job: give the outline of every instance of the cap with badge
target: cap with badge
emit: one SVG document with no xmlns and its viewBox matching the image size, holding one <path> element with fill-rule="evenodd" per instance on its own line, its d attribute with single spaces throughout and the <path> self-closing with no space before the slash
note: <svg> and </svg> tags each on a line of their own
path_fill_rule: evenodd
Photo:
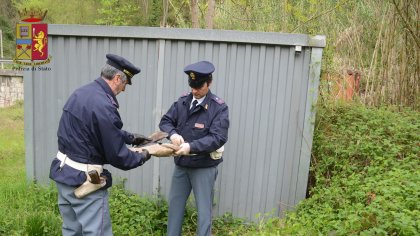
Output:
<svg viewBox="0 0 420 236">
<path fill-rule="evenodd" d="M 111 66 L 123 72 L 127 77 L 127 82 L 130 86 L 132 84 L 131 82 L 131 78 L 136 74 L 137 74 L 141 71 L 140 68 L 139 68 L 135 66 L 130 62 L 124 58 L 120 56 L 113 54 L 106 54 L 106 58 L 108 59 L 106 63 Z"/>
<path fill-rule="evenodd" d="M 184 68 L 184 72 L 188 75 L 188 82 L 190 87 L 194 88 L 198 88 L 202 87 L 203 84 L 210 79 L 212 79 L 212 73 L 213 73 L 215 69 L 214 65 L 210 62 L 206 61 L 200 61 L 189 65 Z"/>
</svg>

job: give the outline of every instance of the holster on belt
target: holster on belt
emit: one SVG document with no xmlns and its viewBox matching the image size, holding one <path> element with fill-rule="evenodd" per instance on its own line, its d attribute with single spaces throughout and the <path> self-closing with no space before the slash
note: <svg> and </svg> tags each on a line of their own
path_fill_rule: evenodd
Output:
<svg viewBox="0 0 420 236">
<path fill-rule="evenodd" d="M 100 176 L 103 170 L 103 168 L 98 168 L 92 167 L 86 172 L 85 172 L 87 176 L 87 180 L 80 186 L 74 190 L 74 193 L 77 198 L 82 198 L 86 196 L 91 193 L 92 193 L 105 186 L 106 184 L 106 178 Z"/>
</svg>

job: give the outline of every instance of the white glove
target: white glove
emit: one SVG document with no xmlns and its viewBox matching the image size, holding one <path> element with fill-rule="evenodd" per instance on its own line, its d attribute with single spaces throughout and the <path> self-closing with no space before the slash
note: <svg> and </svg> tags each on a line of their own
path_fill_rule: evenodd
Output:
<svg viewBox="0 0 420 236">
<path fill-rule="evenodd" d="M 210 157 L 215 160 L 217 160 L 221 158 L 223 154 L 224 150 L 224 144 L 223 146 L 216 150 L 210 153 Z"/>
<path fill-rule="evenodd" d="M 175 134 L 171 135 L 170 139 L 172 143 L 179 146 L 180 145 L 184 143 L 184 140 L 182 136 L 178 134 Z"/>
<path fill-rule="evenodd" d="M 174 153 L 176 154 L 174 155 L 179 155 L 177 156 L 184 155 L 188 155 L 190 151 L 190 147 L 189 143 L 183 143 L 180 145 L 180 149 Z"/>
</svg>

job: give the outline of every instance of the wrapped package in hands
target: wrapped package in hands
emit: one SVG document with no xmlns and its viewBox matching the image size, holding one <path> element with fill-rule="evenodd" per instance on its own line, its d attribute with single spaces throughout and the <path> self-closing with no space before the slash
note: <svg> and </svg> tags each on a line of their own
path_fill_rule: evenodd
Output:
<svg viewBox="0 0 420 236">
<path fill-rule="evenodd" d="M 168 134 L 168 133 L 161 131 L 157 131 L 151 134 L 147 137 L 147 142 L 144 142 L 136 145 L 132 145 L 136 148 L 138 148 L 154 144 L 158 143 L 163 139 L 167 138 Z"/>
<path fill-rule="evenodd" d="M 159 144 L 160 143 L 156 143 L 154 144 L 148 145 L 140 148 L 142 149 L 146 149 L 152 156 L 161 157 L 168 157 L 173 156 L 176 151 L 179 150 L 180 146 L 169 143 L 165 143 Z"/>
<path fill-rule="evenodd" d="M 142 152 L 145 148 L 152 156 L 161 157 L 168 157 L 173 156 L 176 151 L 179 150 L 179 146 L 169 143 L 161 143 L 160 141 L 163 139 L 168 137 L 168 133 L 161 131 L 157 131 L 153 133 L 148 137 L 151 141 L 149 143 L 142 145 L 137 145 L 136 147 L 132 148 L 133 151 Z"/>
</svg>

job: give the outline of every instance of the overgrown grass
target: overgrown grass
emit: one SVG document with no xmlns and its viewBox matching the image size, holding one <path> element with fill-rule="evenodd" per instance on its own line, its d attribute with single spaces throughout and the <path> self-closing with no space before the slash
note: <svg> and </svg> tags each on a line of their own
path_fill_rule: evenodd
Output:
<svg viewBox="0 0 420 236">
<path fill-rule="evenodd" d="M 419 235 L 420 173 L 419 169 L 420 137 L 420 113 L 410 111 L 396 112 L 389 108 L 377 109 L 367 108 L 357 104 L 328 104 L 319 107 L 316 123 L 311 170 L 311 197 L 303 201 L 297 206 L 296 211 L 288 213 L 285 219 L 255 216 L 264 219 L 253 224 L 228 214 L 214 219 L 213 235 Z M 23 112 L 22 103 L 10 108 L 0 110 L 0 170 L 2 174 L 0 181 L 0 235 L 61 235 L 61 219 L 56 204 L 57 194 L 54 186 L 41 187 L 33 183 L 26 183 L 25 175 L 23 135 Z M 111 189 L 110 200 L 111 213 L 114 235 L 162 235 L 166 234 L 167 202 L 157 197 L 142 197 L 126 192 L 120 183 Z M 190 206 L 186 212 L 183 235 L 195 235 L 197 212 Z"/>
<path fill-rule="evenodd" d="M 309 235 L 317 234 L 326 235 L 347 235 L 351 234 L 372 235 L 419 235 L 420 231 L 419 225 L 420 205 L 420 172 L 419 168 L 420 138 L 420 113 L 411 111 L 395 112 L 389 108 L 369 109 L 357 104 L 326 105 L 319 109 L 317 118 L 312 161 L 313 187 L 311 191 L 311 197 L 301 203 L 295 212 L 288 215 L 286 224 L 292 234 Z"/>
<path fill-rule="evenodd" d="M 21 102 L 14 106 L 6 109 L 0 109 L 0 171 L 1 175 L 0 180 L 0 235 L 59 235 L 60 232 L 56 225 L 61 225 L 59 216 L 57 215 L 56 196 L 52 190 L 45 189 L 26 182 L 25 167 L 25 160 L 24 162 L 25 151 L 23 133 L 24 133 L 23 118 L 23 103 Z"/>
</svg>

